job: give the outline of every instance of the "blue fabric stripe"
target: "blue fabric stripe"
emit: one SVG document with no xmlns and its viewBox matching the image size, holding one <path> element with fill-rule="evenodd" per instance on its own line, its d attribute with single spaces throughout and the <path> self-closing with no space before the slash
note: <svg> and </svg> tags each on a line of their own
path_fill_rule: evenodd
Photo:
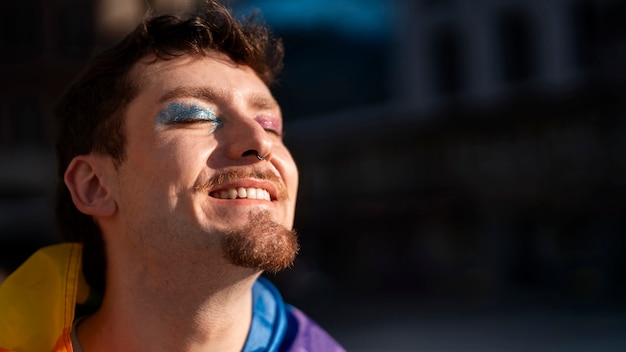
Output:
<svg viewBox="0 0 626 352">
<path fill-rule="evenodd" d="M 287 326 L 287 319 L 285 306 L 282 297 L 276 287 L 267 279 L 260 276 L 253 286 L 252 290 L 253 302 L 253 315 L 250 330 L 242 352 L 276 351 L 282 342 Z"/>
</svg>

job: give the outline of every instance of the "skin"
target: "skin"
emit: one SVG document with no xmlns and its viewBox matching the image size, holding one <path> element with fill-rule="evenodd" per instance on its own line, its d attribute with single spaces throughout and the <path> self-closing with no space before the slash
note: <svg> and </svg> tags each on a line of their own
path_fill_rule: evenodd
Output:
<svg viewBox="0 0 626 352">
<path fill-rule="evenodd" d="M 227 231 L 246 227 L 251 214 L 263 214 L 281 227 L 292 229 L 298 183 L 297 167 L 281 137 L 281 112 L 269 89 L 249 67 L 236 65 L 225 55 L 213 53 L 206 57 L 182 56 L 172 60 L 151 62 L 152 57 L 138 62 L 132 73 L 140 82 L 141 92 L 126 110 L 124 129 L 127 139 L 126 160 L 116 167 L 110 157 L 92 154 L 76 157 L 66 172 L 65 181 L 79 210 L 93 216 L 102 230 L 107 248 L 107 289 L 101 309 L 85 320 L 78 329 L 78 338 L 86 351 L 239 351 L 243 347 L 251 321 L 251 287 L 262 270 L 234 265 L 223 256 L 221 244 Z M 247 199 L 219 199 L 211 196 L 214 192 L 235 187 L 264 188 L 271 194 L 271 200 Z M 183 107 L 192 106 L 205 117 L 213 114 L 222 121 L 218 124 L 208 118 L 169 124 L 172 114 L 163 111 L 179 111 L 181 102 Z M 227 171 L 236 171 L 245 176 L 227 177 L 221 185 L 206 182 Z M 247 174 L 251 170 L 274 177 L 267 179 Z M 255 153 L 268 158 L 259 161 Z"/>
</svg>

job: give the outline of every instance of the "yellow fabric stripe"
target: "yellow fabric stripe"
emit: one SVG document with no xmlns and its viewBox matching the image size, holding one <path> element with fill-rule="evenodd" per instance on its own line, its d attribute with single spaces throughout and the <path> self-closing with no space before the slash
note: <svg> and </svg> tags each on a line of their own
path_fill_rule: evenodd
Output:
<svg viewBox="0 0 626 352">
<path fill-rule="evenodd" d="M 77 293 L 81 301 L 85 301 L 89 292 L 81 271 L 81 261 L 82 245 L 75 243 L 63 243 L 40 249 L 4 281 L 0 287 L 0 350 L 21 351 L 56 351 L 71 351 L 71 342 L 67 334 L 73 322 Z"/>
</svg>

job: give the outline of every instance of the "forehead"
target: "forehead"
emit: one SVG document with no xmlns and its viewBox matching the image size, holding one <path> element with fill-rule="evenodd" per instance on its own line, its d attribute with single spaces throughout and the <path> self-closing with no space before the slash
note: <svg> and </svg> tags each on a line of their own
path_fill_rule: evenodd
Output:
<svg viewBox="0 0 626 352">
<path fill-rule="evenodd" d="M 265 101 L 264 105 L 276 103 L 268 87 L 250 67 L 234 63 L 229 57 L 224 54 L 216 52 L 211 52 L 204 56 L 182 55 L 174 59 L 164 60 L 147 57 L 138 62 L 131 71 L 131 76 L 139 88 L 139 96 L 151 95 L 156 99 L 163 100 L 201 90 L 213 93 L 214 97 L 229 98 L 241 97 L 258 101 Z"/>
</svg>

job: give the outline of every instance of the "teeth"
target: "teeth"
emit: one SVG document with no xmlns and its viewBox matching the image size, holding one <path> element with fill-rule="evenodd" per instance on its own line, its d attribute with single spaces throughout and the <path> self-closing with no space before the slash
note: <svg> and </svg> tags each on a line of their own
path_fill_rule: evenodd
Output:
<svg viewBox="0 0 626 352">
<path fill-rule="evenodd" d="M 270 201 L 271 199 L 268 191 L 260 188 L 248 188 L 241 187 L 237 188 L 233 188 L 216 192 L 211 193 L 210 196 L 217 198 L 224 199 L 235 199 L 239 198 L 256 199 L 265 200 Z"/>
</svg>

